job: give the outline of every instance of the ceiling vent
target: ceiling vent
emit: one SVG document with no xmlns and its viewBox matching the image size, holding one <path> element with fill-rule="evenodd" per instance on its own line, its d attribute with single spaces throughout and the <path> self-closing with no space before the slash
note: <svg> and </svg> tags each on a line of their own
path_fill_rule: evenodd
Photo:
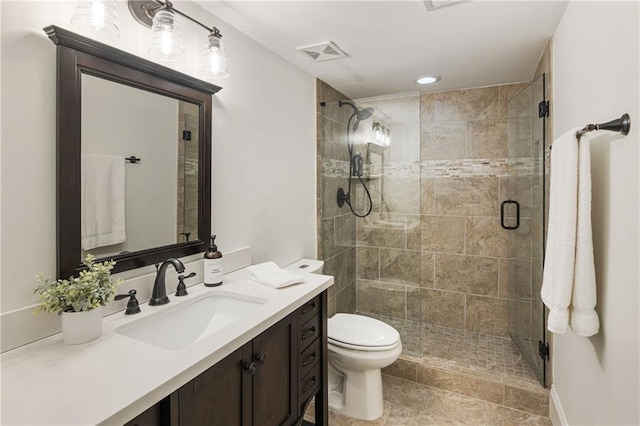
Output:
<svg viewBox="0 0 640 426">
<path fill-rule="evenodd" d="M 319 44 L 301 47 L 295 49 L 316 62 L 319 62 L 349 57 L 350 56 L 340 49 L 334 42 L 328 41 Z"/>
<path fill-rule="evenodd" d="M 463 3 L 471 0 L 424 0 L 424 3 L 428 11 L 432 11 Z"/>
</svg>

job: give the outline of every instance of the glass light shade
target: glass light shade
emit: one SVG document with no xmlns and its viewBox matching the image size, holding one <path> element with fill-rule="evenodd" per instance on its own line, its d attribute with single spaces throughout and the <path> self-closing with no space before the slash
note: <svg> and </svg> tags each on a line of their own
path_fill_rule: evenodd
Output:
<svg viewBox="0 0 640 426">
<path fill-rule="evenodd" d="M 153 58 L 168 62 L 174 61 L 184 53 L 182 34 L 180 30 L 179 25 L 175 20 L 174 13 L 169 10 L 161 9 L 154 15 L 152 23 L 152 38 L 151 45 L 149 49 L 149 53 Z"/>
<path fill-rule="evenodd" d="M 372 126 L 373 128 L 373 132 L 376 144 L 382 144 L 384 141 L 384 128 L 380 123 L 376 122 L 374 122 Z"/>
<path fill-rule="evenodd" d="M 115 0 L 92 0 L 81 2 L 76 8 L 75 13 L 71 20 L 72 25 L 86 32 L 98 34 L 104 34 L 110 37 L 118 37 L 120 33 L 118 26 L 117 8 Z"/>
<path fill-rule="evenodd" d="M 226 53 L 219 34 L 220 33 L 212 32 L 208 37 L 206 42 L 203 47 L 201 57 L 201 67 L 199 74 L 208 78 L 224 78 L 228 77 Z"/>
<path fill-rule="evenodd" d="M 390 129 L 385 129 L 384 132 L 384 143 L 386 146 L 390 146 L 391 144 Z"/>
</svg>

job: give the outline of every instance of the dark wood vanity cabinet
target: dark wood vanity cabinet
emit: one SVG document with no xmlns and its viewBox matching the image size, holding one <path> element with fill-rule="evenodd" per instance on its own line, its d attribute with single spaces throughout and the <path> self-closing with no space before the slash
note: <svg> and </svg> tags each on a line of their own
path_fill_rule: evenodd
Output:
<svg viewBox="0 0 640 426">
<path fill-rule="evenodd" d="M 306 303 L 301 307 L 207 370 L 156 405 L 129 422 L 127 426 L 139 425 L 186 426 L 275 426 L 300 424 L 306 408 L 314 395 L 316 403 L 316 425 L 327 425 L 327 406 L 326 299 L 326 291 Z"/>
</svg>

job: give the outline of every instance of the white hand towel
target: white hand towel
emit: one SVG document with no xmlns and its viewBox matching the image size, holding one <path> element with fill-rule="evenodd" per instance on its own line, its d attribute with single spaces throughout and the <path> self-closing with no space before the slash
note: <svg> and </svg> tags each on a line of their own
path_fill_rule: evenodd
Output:
<svg viewBox="0 0 640 426">
<path fill-rule="evenodd" d="M 593 251 L 592 226 L 591 219 L 591 171 L 590 148 L 590 135 L 583 135 L 579 143 L 578 176 L 578 197 L 577 216 L 576 257 L 574 284 L 571 306 L 571 316 L 570 325 L 573 332 L 582 336 L 592 336 L 599 332 L 599 319 L 595 309 L 597 299 L 595 269 Z"/>
<path fill-rule="evenodd" d="M 249 278 L 261 284 L 274 288 L 283 288 L 294 284 L 304 282 L 304 277 L 292 273 L 279 267 L 273 262 L 266 262 L 256 265 L 248 266 Z"/>
<path fill-rule="evenodd" d="M 541 296 L 544 303 L 550 310 L 547 322 L 548 331 L 561 334 L 566 332 L 570 322 L 576 334 L 587 336 L 597 333 L 598 329 L 597 315 L 594 309 L 596 301 L 590 215 L 591 199 L 590 161 L 589 144 L 585 137 L 579 144 L 575 136 L 578 129 L 572 129 L 554 141 L 551 156 L 551 170 L 549 220 Z M 593 322 L 595 318 L 595 329 Z"/>
<path fill-rule="evenodd" d="M 125 221 L 125 161 L 123 156 L 82 154 L 81 181 L 81 234 L 82 246 L 84 250 L 126 242 Z"/>
</svg>

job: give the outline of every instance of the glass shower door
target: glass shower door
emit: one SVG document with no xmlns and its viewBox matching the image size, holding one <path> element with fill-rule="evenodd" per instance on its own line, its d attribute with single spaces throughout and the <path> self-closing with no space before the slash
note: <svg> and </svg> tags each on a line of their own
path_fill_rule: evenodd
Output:
<svg viewBox="0 0 640 426">
<path fill-rule="evenodd" d="M 540 355 L 540 346 L 545 347 L 546 343 L 544 308 L 540 296 L 544 250 L 545 198 L 544 194 L 545 158 L 544 154 L 545 116 L 544 104 L 545 100 L 545 78 L 544 73 L 508 101 L 507 108 L 508 149 L 509 157 L 508 162 L 509 170 L 502 199 L 503 225 L 507 230 L 508 257 L 506 265 L 509 305 L 509 334 L 523 356 L 540 382 L 546 386 L 546 359 Z"/>
</svg>

